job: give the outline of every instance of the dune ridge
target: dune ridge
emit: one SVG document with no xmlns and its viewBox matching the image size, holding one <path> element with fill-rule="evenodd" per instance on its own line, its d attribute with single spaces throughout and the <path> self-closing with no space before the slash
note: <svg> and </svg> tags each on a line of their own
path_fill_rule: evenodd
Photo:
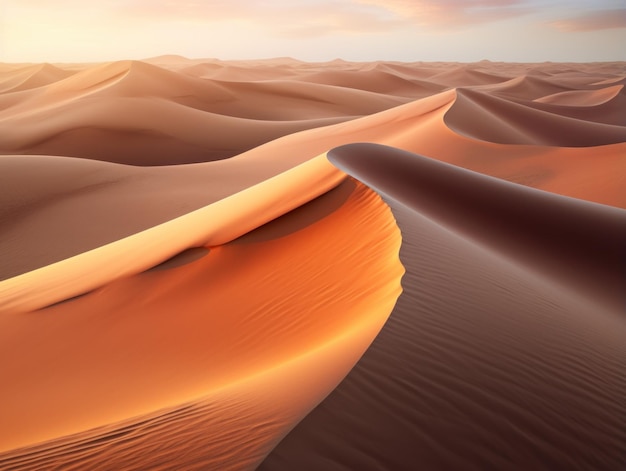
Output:
<svg viewBox="0 0 626 471">
<path fill-rule="evenodd" d="M 604 104 L 613 99 L 623 90 L 624 85 L 614 85 L 606 88 L 589 92 L 576 90 L 560 92 L 537 98 L 534 101 L 542 103 L 555 103 L 564 106 L 595 106 Z"/>
<path fill-rule="evenodd" d="M 324 155 L 320 156 L 288 171 L 210 205 L 160 225 L 109 244 L 4 281 L 0 282 L 0 312 L 32 311 L 71 297 L 77 296 L 110 282 L 115 279 L 141 272 L 191 247 L 222 245 L 250 231 L 324 193 L 341 182 L 344 176 L 328 163 Z M 133 262 L 129 263 L 131 253 Z M 93 273 L 96 266 L 98 273 Z"/>
<path fill-rule="evenodd" d="M 505 100 L 469 89 L 458 89 L 455 103 L 446 115 L 446 124 L 459 133 L 476 139 L 505 144 L 538 144 L 552 146 L 585 147 L 624 142 L 626 138 L 626 127 L 622 124 L 608 124 L 552 113 L 536 108 Z M 470 121 L 464 118 L 469 114 L 475 115 L 475 119 Z"/>
<path fill-rule="evenodd" d="M 495 180 L 486 180 L 479 184 L 463 185 L 457 178 L 473 178 L 468 172 L 391 148 L 369 144 L 352 144 L 328 152 L 332 162 L 379 191 L 391 208 L 404 236 L 400 256 L 407 272 L 403 280 L 403 291 L 389 319 L 373 343 L 342 383 L 273 450 L 259 470 L 326 469 L 331 471 L 389 469 L 488 469 L 618 469 L 625 450 L 626 435 L 619 425 L 625 416 L 626 384 L 620 372 L 625 351 L 621 340 L 626 332 L 620 302 L 607 309 L 585 301 L 570 291 L 559 290 L 527 269 L 528 264 L 541 264 L 551 238 L 526 238 L 541 227 L 524 218 L 551 217 L 549 208 L 559 197 Z M 619 256 L 625 228 L 626 211 L 594 205 L 582 210 L 588 203 L 563 199 L 564 219 L 581 216 L 579 228 L 588 232 L 572 242 L 578 246 L 562 263 L 563 269 L 585 277 L 588 262 L 597 262 L 582 249 L 594 251 L 604 242 L 608 253 L 602 268 L 608 277 L 620 280 Z M 514 230 L 529 250 L 537 250 L 535 258 L 521 260 L 512 252 L 514 264 L 494 251 L 494 242 L 477 245 L 465 237 L 497 238 L 511 221 L 501 224 L 502 213 L 488 211 L 490 204 L 509 210 L 522 224 Z M 472 205 L 486 216 L 464 218 Z M 486 200 L 459 192 L 484 190 Z M 535 194 L 505 198 L 506 191 Z M 611 226 L 594 225 L 596 215 Z M 569 230 L 560 234 L 563 242 L 571 236 Z M 593 302 L 602 294 L 590 293 Z M 564 272 L 555 276 L 561 283 Z"/>
<path fill-rule="evenodd" d="M 392 196 L 395 201 L 411 207 L 440 224 L 491 249 L 505 254 L 517 262 L 536 268 L 562 283 L 572 285 L 572 296 L 587 292 L 590 299 L 604 304 L 619 315 L 623 302 L 622 283 L 623 268 L 620 258 L 626 233 L 626 210 L 556 195 L 468 171 L 451 165 L 375 144 L 352 144 L 331 150 L 328 154 L 331 162 L 347 173 L 360 177 L 383 194 Z"/>
<path fill-rule="evenodd" d="M 168 456 L 158 453 L 147 461 L 145 454 L 156 443 L 169 444 L 186 456 L 177 465 L 201 469 L 208 463 L 223 469 L 249 468 L 248 462 L 258 462 L 284 433 L 332 389 L 364 351 L 386 319 L 400 291 L 399 279 L 403 272 L 397 257 L 400 237 L 388 209 L 372 191 L 348 181 L 304 206 L 230 243 L 210 249 L 199 258 L 121 278 L 83 296 L 29 314 L 4 312 L 2 318 L 2 357 L 13 351 L 12 364 L 2 364 L 4 377 L 15 378 L 3 393 L 3 421 L 11 426 L 2 433 L 0 463 L 14 463 L 18 470 L 77 459 L 65 450 L 90 450 L 83 463 L 140 469 L 148 463 L 161 466 L 168 462 Z M 51 362 L 46 374 L 23 377 L 21 371 L 31 371 L 41 361 Z M 165 426 L 143 428 L 144 421 L 160 420 L 186 434 L 180 437 Z M 186 411 L 190 408 L 202 411 L 191 422 Z M 280 297 L 270 287 L 279 285 L 286 290 Z M 134 452 L 143 455 L 141 462 L 133 463 Z M 125 430 L 134 438 L 117 440 Z M 216 440 L 215 430 L 228 441 Z M 45 323 L 45 332 L 33 327 Z M 368 235 L 354 240 L 357 233 Z M 14 394 L 24 388 L 28 393 Z M 304 283 L 311 279 L 324 282 Z"/>
</svg>

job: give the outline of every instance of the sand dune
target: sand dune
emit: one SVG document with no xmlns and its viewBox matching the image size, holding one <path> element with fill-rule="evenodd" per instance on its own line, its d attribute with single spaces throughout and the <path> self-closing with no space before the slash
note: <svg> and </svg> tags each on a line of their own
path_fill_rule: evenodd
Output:
<svg viewBox="0 0 626 471">
<path fill-rule="evenodd" d="M 166 55 L 148 59 L 94 64 L 0 64 L 0 378 L 0 469 L 317 469 L 617 469 L 625 450 L 626 384 L 623 379 L 624 337 L 622 247 L 626 229 L 624 162 L 626 138 L 624 63 L 569 64 L 344 62 L 305 63 L 288 57 L 253 61 L 227 61 Z"/>
<path fill-rule="evenodd" d="M 285 438 L 258 469 L 411 470 L 420 465 L 429 469 L 619 469 L 626 436 L 623 429 L 625 382 L 621 374 L 626 328 L 622 317 L 620 255 L 626 220 L 626 211 L 587 203 L 505 183 L 401 151 L 364 144 L 348 146 L 331 151 L 330 160 L 384 194 L 402 231 L 401 259 L 406 269 L 402 294 L 382 332 L 341 385 Z M 589 263 L 595 265 L 613 287 L 614 302 L 609 308 L 596 305 L 604 296 L 589 292 L 582 297 L 577 285 L 565 290 L 559 287 L 574 276 L 586 277 Z M 550 243 L 567 245 L 573 250 L 559 265 L 571 275 L 568 280 L 563 273 L 540 276 L 553 249 Z M 560 235 L 535 234 L 548 229 L 553 208 L 559 213 Z M 512 238 L 525 247 L 523 256 L 513 244 Z M 511 229 L 509 242 L 496 241 Z M 601 245 L 607 257 L 593 257 Z M 577 228 L 573 233 L 567 230 L 567 220 Z"/>
<path fill-rule="evenodd" d="M 540 78 L 530 75 L 522 75 L 494 85 L 487 85 L 482 88 L 503 97 L 529 99 L 541 98 L 545 96 L 563 92 L 569 92 L 573 89 L 557 82 L 553 82 L 546 78 Z"/>
<path fill-rule="evenodd" d="M 0 125 L 7 134 L 4 153 L 11 154 L 26 152 L 34 154 L 75 156 L 135 165 L 162 165 L 201 162 L 227 158 L 272 139 L 302 130 L 342 122 L 345 118 L 314 119 L 302 121 L 265 121 L 246 119 L 205 112 L 168 101 L 149 98 L 129 98 L 105 99 L 76 106 L 71 102 L 33 114 L 22 114 Z M 164 122 L 159 118 L 166 114 L 172 121 Z M 235 128 L 244 134 L 235 136 Z"/>
<path fill-rule="evenodd" d="M 0 312 L 23 312 L 32 311 L 85 293 L 102 286 L 118 278 L 139 273 L 156 265 L 189 248 L 223 245 L 272 220 L 326 192 L 338 184 L 344 178 L 322 155 L 290 170 L 205 207 L 144 231 L 97 248 L 9 279 L 0 283 Z"/>
<path fill-rule="evenodd" d="M 622 304 L 622 264 L 620 260 L 626 223 L 626 210 L 565 197 L 514 184 L 384 146 L 353 144 L 333 149 L 330 155 L 333 163 L 346 172 L 358 177 L 372 187 L 458 234 L 541 272 L 565 286 L 571 285 L 572 296 L 583 294 L 619 314 Z"/>
<path fill-rule="evenodd" d="M 488 72 L 477 67 L 466 65 L 461 65 L 434 75 L 429 77 L 429 81 L 451 87 L 493 84 L 507 81 L 510 77 L 500 75 L 492 72 Z"/>
<path fill-rule="evenodd" d="M 283 362 L 293 381 L 312 356 L 325 357 L 328 350 L 340 349 L 345 366 L 322 367 L 328 361 L 335 361 L 337 355 L 306 369 L 319 372 L 303 384 L 317 383 L 311 391 L 290 385 L 293 405 L 281 409 L 278 430 L 288 427 L 333 386 L 362 352 L 386 318 L 398 294 L 401 267 L 397 261 L 399 236 L 387 208 L 369 191 L 348 183 L 306 209 L 235 242 L 210 249 L 197 260 L 172 269 L 167 266 L 133 277 L 124 277 L 83 297 L 39 311 L 29 316 L 3 312 L 3 351 L 16 354 L 10 370 L 14 378 L 12 391 L 4 390 L 10 406 L 4 420 L 10 424 L 2 438 L 3 449 L 30 444 L 176 406 L 208 399 L 196 407 L 221 408 L 214 401 L 233 403 L 232 407 L 253 408 L 245 423 L 263 425 L 269 414 L 261 404 L 271 399 L 262 390 L 271 386 L 274 374 L 284 383 Z M 31 371 L 42 359 L 39 353 L 45 351 L 56 366 L 45 374 L 23 378 L 19 372 Z M 32 335 L 27 342 L 18 340 L 43 318 L 48 328 Z M 115 312 L 117 328 L 107 330 L 108 312 Z M 270 287 L 283 286 L 289 296 L 277 298 Z M 326 238 L 325 233 L 344 227 L 340 238 Z M 261 450 L 276 435 L 258 436 Z M 246 268 L 240 276 L 226 276 L 243 263 Z M 195 437 L 210 446 L 211 439 L 198 430 Z M 243 454 L 226 459 L 226 464 L 250 458 Z M 145 299 L 131 296 L 138 291 L 155 293 Z M 56 382 L 58 390 L 48 383 L 51 377 L 67 379 Z M 67 392 L 67 383 L 78 381 L 76 387 Z M 305 283 L 322 276 L 325 283 Z M 234 388 L 227 395 L 218 391 L 224 387 Z M 356 242 L 358 232 L 371 235 Z M 264 384 L 258 397 L 253 393 L 260 383 Z M 14 394 L 25 387 L 33 394 Z M 38 395 L 42 386 L 46 384 L 46 397 Z M 17 456 L 30 455 L 30 450 L 19 450 Z M 370 254 L 366 260 L 359 256 L 367 248 Z M 109 270 L 106 263 L 93 272 Z M 225 424 L 222 433 L 238 424 Z M 109 255 L 128 260 L 127 254 Z M 267 371 L 267 378 L 252 378 Z M 24 410 L 29 410 L 30 421 L 24 418 Z M 292 264 L 296 270 L 279 269 Z M 240 436 L 245 444 L 252 437 Z M 245 285 L 245 297 L 238 295 Z M 301 365 L 289 366 L 290 360 Z"/>
<path fill-rule="evenodd" d="M 338 71 L 321 71 L 297 77 L 300 81 L 326 84 L 348 88 L 352 88 L 386 94 L 415 98 L 427 96 L 442 91 L 445 87 L 433 83 L 425 80 L 421 80 L 402 76 L 391 71 L 387 71 L 377 66 L 366 72 L 362 70 Z"/>
<path fill-rule="evenodd" d="M 9 154 L 17 153 L 72 156 L 138 165 L 158 165 L 188 163 L 228 158 L 281 136 L 303 130 L 341 122 L 351 118 L 370 114 L 404 103 L 409 99 L 384 94 L 312 83 L 290 83 L 278 81 L 269 83 L 224 82 L 213 80 L 204 80 L 137 61 L 122 61 L 89 68 L 53 83 L 44 89 L 36 89 L 24 94 L 6 94 L 0 97 L 0 130 L 6 137 L 0 145 L 0 153 Z M 171 117 L 166 122 L 161 119 L 164 114 Z"/>
<path fill-rule="evenodd" d="M 565 106 L 596 106 L 604 104 L 616 98 L 623 89 L 624 85 L 616 85 L 599 90 L 589 91 L 565 91 L 552 94 L 535 99 L 534 101 L 541 103 L 550 103 Z"/>
<path fill-rule="evenodd" d="M 505 144 L 539 144 L 549 146 L 580 147 L 598 146 L 626 141 L 626 128 L 622 125 L 607 124 L 549 112 L 538 107 L 530 107 L 473 90 L 467 89 L 458 89 L 456 102 L 446 115 L 446 124 L 458 133 L 478 139 Z M 474 115 L 474 120 L 465 119 L 469 115 Z"/>
<path fill-rule="evenodd" d="M 585 90 L 572 91 L 562 94 L 552 95 L 543 99 L 535 100 L 534 104 L 528 104 L 533 108 L 563 116 L 590 122 L 621 126 L 626 126 L 626 118 L 622 112 L 626 102 L 626 94 L 622 85 L 589 91 Z"/>
<path fill-rule="evenodd" d="M 7 74 L 0 83 L 0 93 L 14 92 L 36 88 L 51 84 L 58 81 L 71 76 L 74 72 L 61 69 L 50 64 L 42 64 L 19 69 L 10 74 Z"/>
</svg>

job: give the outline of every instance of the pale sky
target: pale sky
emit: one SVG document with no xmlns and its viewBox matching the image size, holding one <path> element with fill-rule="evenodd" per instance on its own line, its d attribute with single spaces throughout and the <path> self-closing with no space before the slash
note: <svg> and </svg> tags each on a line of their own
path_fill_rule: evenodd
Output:
<svg viewBox="0 0 626 471">
<path fill-rule="evenodd" d="M 348 60 L 453 61 L 469 62 L 481 60 L 532 62 L 543 61 L 593 61 L 626 60 L 626 0 L 547 0 L 292 0 L 0 0 L 0 62 L 69 62 L 138 59 L 165 54 L 178 54 L 192 58 L 249 59 L 288 56 L 307 61 L 323 61 L 339 58 Z"/>
</svg>

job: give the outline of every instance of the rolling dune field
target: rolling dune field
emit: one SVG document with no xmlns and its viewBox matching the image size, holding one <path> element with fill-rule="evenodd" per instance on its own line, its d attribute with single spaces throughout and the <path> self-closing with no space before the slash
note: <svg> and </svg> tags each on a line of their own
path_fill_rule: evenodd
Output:
<svg viewBox="0 0 626 471">
<path fill-rule="evenodd" d="M 626 63 L 586 63 L 304 62 L 289 58 L 241 61 L 194 59 L 171 55 L 136 61 L 83 64 L 0 64 L 0 470 L 451 470 L 619 470 L 626 455 L 626 289 Z"/>
</svg>

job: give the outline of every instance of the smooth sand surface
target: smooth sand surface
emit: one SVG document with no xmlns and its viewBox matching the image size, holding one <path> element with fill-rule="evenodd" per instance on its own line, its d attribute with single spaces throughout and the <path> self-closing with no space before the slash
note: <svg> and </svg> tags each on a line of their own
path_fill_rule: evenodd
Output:
<svg viewBox="0 0 626 471">
<path fill-rule="evenodd" d="M 424 469 L 618 469 L 625 451 L 626 385 L 624 381 L 623 242 L 626 238 L 626 100 L 624 63 L 567 64 L 347 62 L 308 63 L 289 58 L 232 62 L 167 55 L 148 59 L 94 64 L 0 64 L 0 424 L 0 469 L 325 470 Z"/>
<path fill-rule="evenodd" d="M 570 287 L 563 287 L 561 276 L 543 276 L 541 252 L 548 248 L 532 236 L 537 227 L 528 224 L 515 236 L 527 240 L 526 254 L 534 248 L 538 258 L 520 261 L 515 249 L 497 250 L 483 242 L 503 237 L 499 214 L 488 210 L 476 228 L 471 221 L 446 219 L 453 211 L 470 210 L 476 199 L 458 202 L 454 185 L 433 185 L 428 189 L 395 184 L 409 180 L 410 170 L 437 178 L 460 172 L 396 151 L 352 148 L 338 150 L 333 161 L 379 189 L 391 206 L 402 233 L 401 260 L 407 271 L 403 279 L 403 292 L 383 330 L 344 381 L 280 443 L 259 469 L 266 470 L 314 470 L 515 469 L 620 469 L 626 436 L 622 426 L 625 415 L 623 364 L 625 327 L 622 307 L 611 310 L 595 304 L 595 295 L 581 295 Z M 514 207 L 518 218 L 532 205 L 528 218 L 540 217 L 544 206 L 553 196 L 531 190 L 539 200 Z M 590 226 L 585 231 L 607 241 L 616 259 L 606 267 L 617 266 L 620 250 L 615 248 L 615 235 Z M 491 193 L 495 200 L 510 203 L 501 192 L 516 191 L 506 186 Z M 581 239 L 576 242 L 593 253 L 595 243 Z M 564 263 L 585 263 L 583 252 Z M 379 163 L 389 164 L 381 175 Z M 566 203 L 575 206 L 582 202 L 572 200 Z M 571 272 L 585 273 L 571 265 Z M 620 211 L 623 225 L 626 212 Z"/>
<path fill-rule="evenodd" d="M 249 447 L 249 455 L 240 451 L 219 461 L 226 470 L 259 458 L 277 438 L 330 390 L 356 361 L 384 323 L 400 291 L 399 281 L 403 271 L 397 257 L 401 237 L 388 209 L 372 191 L 348 181 L 326 195 L 260 229 L 230 243 L 209 248 L 182 262 L 174 260 L 132 277 L 122 275 L 84 296 L 26 314 L 11 310 L 2 312 L 2 358 L 12 360 L 3 364 L 3 376 L 9 380 L 3 392 L 3 451 L 18 448 L 0 459 L 7 466 L 21 461 L 53 464 L 57 459 L 73 461 L 73 454 L 59 458 L 65 448 L 86 440 L 100 444 L 99 433 L 90 429 L 113 424 L 116 431 L 140 427 L 144 420 L 165 409 L 184 425 L 186 407 L 209 408 L 212 418 L 190 435 L 195 443 L 172 445 L 183 455 L 186 446 L 198 448 L 196 455 L 184 457 L 177 467 L 199 466 L 223 452 L 215 441 L 216 429 L 207 435 L 202 430 L 220 427 L 220 434 L 235 434 L 228 448 Z M 107 270 L 113 259 L 136 262 L 134 254 L 109 252 L 106 257 L 91 260 L 92 277 Z M 161 428 L 139 441 L 133 453 L 147 453 L 151 442 L 172 440 L 172 432 Z M 102 443 L 102 454 L 82 464 L 117 458 L 113 439 L 113 453 L 106 452 L 112 442 Z M 45 446 L 42 452 L 29 446 L 58 437 L 69 438 Z M 76 279 L 65 278 L 62 285 L 81 283 L 90 274 L 79 271 Z M 260 432 L 256 438 L 240 430 L 242 422 Z M 142 466 L 160 462 L 161 456 L 142 462 Z M 154 250 L 168 242 L 152 235 L 158 242 Z M 42 362 L 47 366 L 37 374 L 27 374 L 38 369 Z M 73 265 L 62 270 L 83 270 Z M 239 408 L 244 416 L 234 420 Z"/>
</svg>

